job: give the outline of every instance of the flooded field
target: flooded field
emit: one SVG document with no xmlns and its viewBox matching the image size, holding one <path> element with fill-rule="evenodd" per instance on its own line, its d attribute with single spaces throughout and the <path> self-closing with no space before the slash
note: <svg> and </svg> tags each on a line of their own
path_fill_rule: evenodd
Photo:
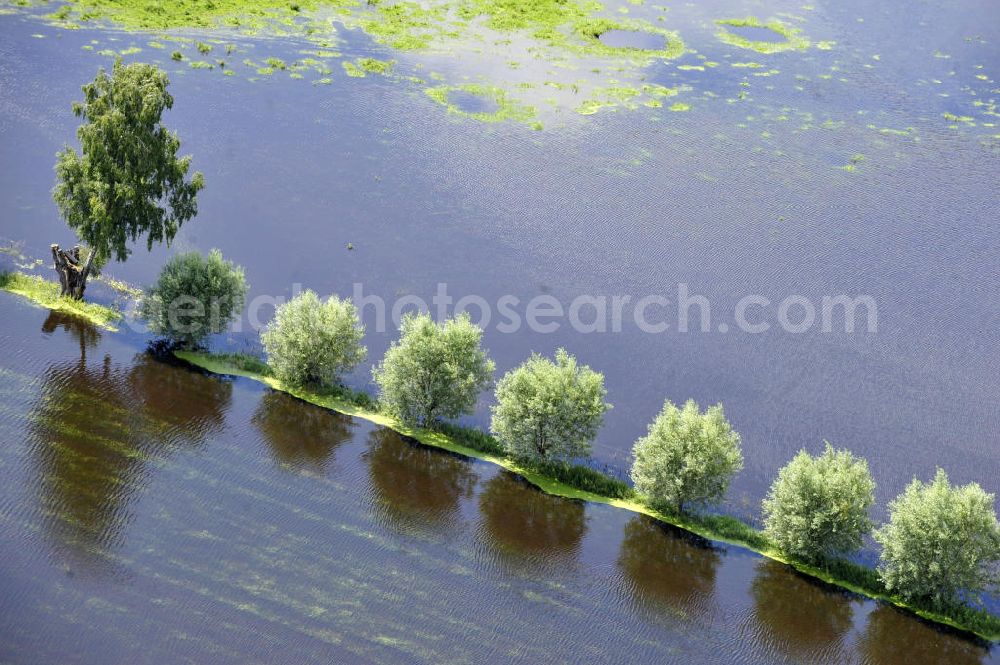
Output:
<svg viewBox="0 0 1000 665">
<path fill-rule="evenodd" d="M 495 315 L 483 338 L 502 374 L 529 354 L 564 346 L 605 375 L 611 410 L 594 448 L 597 460 L 619 470 L 665 398 L 722 404 L 742 439 L 746 463 L 722 510 L 753 519 L 776 471 L 802 446 L 817 452 L 825 439 L 868 458 L 877 485 L 878 513 L 915 475 L 926 480 L 942 465 L 955 481 L 1000 490 L 1000 229 L 995 222 L 1000 196 L 1000 15 L 994 3 L 826 4 L 712 2 L 695 5 L 606 4 L 616 26 L 578 23 L 583 46 L 489 37 L 439 19 L 425 49 L 402 49 L 359 18 L 323 19 L 328 32 L 218 30 L 126 31 L 104 24 L 53 25 L 48 8 L 5 8 L 0 15 L 0 240 L 42 259 L 51 243 L 73 241 L 51 198 L 55 152 L 74 140 L 80 86 L 114 58 L 156 63 L 169 73 L 175 105 L 165 118 L 206 180 L 197 218 L 183 226 L 172 249 L 153 248 L 107 270 L 117 278 L 146 286 L 173 250 L 218 248 L 246 268 L 251 296 L 288 297 L 299 285 L 325 293 L 431 300 L 442 283 L 454 299 L 550 296 L 565 306 L 581 295 L 678 298 L 679 285 L 710 302 L 711 323 L 701 331 L 695 306 L 690 331 L 644 332 L 627 321 L 620 332 L 502 330 Z M 142 333 L 99 331 L 0 294 L 0 433 L 0 561 L 0 660 L 15 662 L 537 662 L 999 662 L 996 650 L 933 628 L 888 607 L 831 591 L 737 548 L 719 548 L 616 510 L 549 497 L 492 467 L 417 447 L 385 429 L 321 411 L 243 380 L 223 381 L 152 356 Z M 755 293 L 776 304 L 789 296 L 870 295 L 877 304 L 877 329 L 745 332 L 733 323 L 737 301 Z M 397 334 L 391 324 L 379 332 L 375 306 L 363 310 L 370 358 L 348 382 L 370 390 L 370 368 Z M 256 348 L 248 317 L 241 330 L 212 340 L 216 349 Z M 471 423 L 489 422 L 485 397 Z"/>
</svg>

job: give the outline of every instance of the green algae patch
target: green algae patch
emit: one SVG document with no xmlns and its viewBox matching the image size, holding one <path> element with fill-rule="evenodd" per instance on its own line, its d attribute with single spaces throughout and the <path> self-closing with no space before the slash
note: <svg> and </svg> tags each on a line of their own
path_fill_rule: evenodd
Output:
<svg viewBox="0 0 1000 665">
<path fill-rule="evenodd" d="M 719 40 L 730 45 L 752 50 L 765 54 L 770 54 L 792 50 L 806 50 L 810 45 L 810 41 L 802 36 L 800 30 L 775 19 L 765 22 L 753 16 L 739 19 L 719 19 L 715 23 L 723 28 L 716 35 Z M 738 28 L 759 28 L 769 30 L 782 39 L 781 41 L 752 40 L 728 30 L 726 26 Z"/>
<path fill-rule="evenodd" d="M 859 165 L 865 160 L 865 156 L 860 153 L 853 155 L 847 164 L 838 168 L 848 172 L 852 172 L 856 171 Z"/>
<path fill-rule="evenodd" d="M 441 38 L 447 31 L 447 13 L 443 7 L 425 7 L 417 2 L 403 1 L 387 4 L 369 1 L 375 6 L 375 12 L 372 16 L 361 21 L 361 28 L 379 42 L 400 50 L 420 50 L 428 48 L 435 41 Z"/>
<path fill-rule="evenodd" d="M 642 68 L 658 60 L 677 58 L 688 51 L 678 34 L 660 23 L 623 16 L 606 17 L 606 5 L 596 0 L 304 0 L 295 3 L 288 0 L 183 0 L 166 4 L 155 0 L 59 0 L 48 18 L 59 26 L 110 22 L 127 30 L 152 32 L 158 44 L 182 40 L 191 51 L 175 51 L 177 60 L 194 61 L 191 68 L 207 68 L 206 61 L 226 73 L 228 66 L 207 57 L 223 48 L 222 42 L 203 35 L 183 37 L 164 32 L 174 30 L 219 30 L 247 35 L 296 36 L 314 44 L 318 57 L 338 57 L 341 53 L 329 50 L 340 27 L 362 31 L 375 42 L 402 51 L 422 51 L 434 57 L 444 56 L 459 64 L 458 71 L 440 83 L 459 86 L 474 82 L 486 89 L 503 89 L 506 93 L 495 112 L 483 113 L 475 103 L 471 113 L 461 105 L 436 99 L 447 109 L 481 121 L 518 120 L 548 112 L 548 106 L 572 109 L 612 88 L 639 88 L 646 81 Z M 538 86 L 561 70 L 584 69 L 591 73 L 574 79 L 572 94 L 535 95 L 541 88 L 521 88 L 526 82 Z M 352 63 L 342 65 L 348 76 L 361 78 L 368 74 L 391 75 L 399 66 L 393 61 L 351 57 Z M 258 76 L 267 76 L 286 68 L 271 63 L 254 65 Z M 634 32 L 638 42 L 622 41 L 607 31 Z M 644 101 L 625 97 L 618 105 L 631 109 L 640 107 Z M 394 80 L 404 84 L 418 78 L 401 71 Z M 320 77 L 329 78 L 330 70 L 318 72 Z"/>
<path fill-rule="evenodd" d="M 322 8 L 349 8 L 361 4 L 356 0 L 299 0 L 298 4 L 277 0 L 178 0 L 167 2 L 156 0 L 74 0 L 62 6 L 49 17 L 56 20 L 84 22 L 99 18 L 105 18 L 127 28 L 150 30 L 160 30 L 179 28 L 241 27 L 256 31 L 273 24 L 287 24 L 300 15 L 301 10 L 316 10 Z"/>
<path fill-rule="evenodd" d="M 386 75 L 390 73 L 396 61 L 384 61 L 373 58 L 368 57 L 361 58 L 353 62 L 346 61 L 342 63 L 342 67 L 348 76 L 356 78 L 365 78 L 367 73 Z"/>
<path fill-rule="evenodd" d="M 384 61 L 369 57 L 365 57 L 356 61 L 358 67 L 367 72 L 377 74 L 387 75 L 393 68 L 395 61 Z"/>
<path fill-rule="evenodd" d="M 520 122 L 528 122 L 533 120 L 537 113 L 535 108 L 521 103 L 509 97 L 502 88 L 475 84 L 466 84 L 454 86 L 436 86 L 425 89 L 425 94 L 433 100 L 446 108 L 449 112 L 484 122 L 499 122 L 509 120 Z M 452 101 L 451 96 L 455 92 L 468 94 L 495 104 L 496 108 L 492 112 L 478 111 L 466 111 Z"/>
<path fill-rule="evenodd" d="M 19 272 L 0 272 L 0 289 L 19 295 L 42 307 L 71 314 L 83 318 L 100 327 L 110 331 L 118 331 L 114 324 L 123 318 L 122 313 L 113 308 L 89 302 L 70 299 L 60 296 L 60 286 L 57 282 L 33 275 L 29 275 Z"/>
<path fill-rule="evenodd" d="M 530 30 L 538 37 L 545 39 L 558 39 L 556 33 L 560 27 L 586 16 L 591 12 L 602 8 L 598 2 L 587 2 L 583 3 L 572 0 L 460 0 L 457 16 L 465 20 L 484 19 L 487 27 L 498 32 L 509 32 L 521 30 Z"/>
<path fill-rule="evenodd" d="M 615 20 L 604 18 L 590 18 L 577 21 L 574 25 L 574 32 L 583 39 L 585 52 L 595 55 L 652 59 L 676 59 L 686 52 L 685 44 L 677 32 L 661 28 L 644 21 L 634 20 Z M 639 48 L 624 46 L 609 46 L 601 41 L 601 36 L 612 31 L 639 32 L 663 37 L 663 48 L 653 49 Z"/>
<path fill-rule="evenodd" d="M 657 84 L 644 84 L 639 88 L 622 86 L 606 88 L 597 88 L 592 91 L 592 96 L 576 107 L 575 111 L 581 115 L 593 115 L 604 109 L 614 109 L 620 107 L 631 109 L 639 108 L 640 103 L 647 107 L 658 108 L 663 106 L 662 98 L 673 97 L 680 92 L 680 88 L 672 88 Z"/>
<path fill-rule="evenodd" d="M 365 71 L 352 62 L 344 61 L 346 62 L 342 62 L 342 66 L 347 76 L 355 78 L 364 78 L 366 75 Z"/>
<path fill-rule="evenodd" d="M 521 477 L 544 492 L 569 499 L 603 504 L 644 515 L 715 542 L 746 549 L 789 566 L 801 573 L 865 597 L 897 606 L 927 620 L 948 626 L 989 641 L 1000 641 L 1000 619 L 982 609 L 959 606 L 951 608 L 947 614 L 926 609 L 904 601 L 886 591 L 874 570 L 846 560 L 829 560 L 822 568 L 790 558 L 778 551 L 764 533 L 733 517 L 716 515 L 679 514 L 660 510 L 650 505 L 627 486 L 590 469 L 545 463 L 536 466 L 507 457 L 497 441 L 485 433 L 449 425 L 433 430 L 405 425 L 394 417 L 378 411 L 377 406 L 367 395 L 351 393 L 345 389 L 336 395 L 286 387 L 271 375 L 268 366 L 257 358 L 175 350 L 174 355 L 194 366 L 215 374 L 245 377 L 314 405 L 364 419 L 414 439 L 425 445 L 494 464 Z M 612 496 L 584 489 L 554 477 L 560 475 L 579 484 L 604 487 L 618 495 Z M 605 482 L 595 483 L 592 476 L 601 475 Z"/>
</svg>

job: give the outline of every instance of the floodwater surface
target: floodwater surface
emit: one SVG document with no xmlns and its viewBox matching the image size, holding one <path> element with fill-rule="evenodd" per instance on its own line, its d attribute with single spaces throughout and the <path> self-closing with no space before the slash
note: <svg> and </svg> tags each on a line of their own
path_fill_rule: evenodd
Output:
<svg viewBox="0 0 1000 665">
<path fill-rule="evenodd" d="M 754 42 L 777 43 L 788 41 L 787 39 L 770 28 L 759 26 L 743 26 L 725 25 L 725 30 L 738 36 Z"/>
<path fill-rule="evenodd" d="M 939 465 L 956 481 L 1000 490 L 1000 229 L 994 217 L 1000 203 L 1000 21 L 993 1 L 775 3 L 767 9 L 737 0 L 676 5 L 607 3 L 610 17 L 629 16 L 679 34 L 688 50 L 678 58 L 646 60 L 640 49 L 615 62 L 545 56 L 521 34 L 490 41 L 458 37 L 453 50 L 397 51 L 343 25 L 322 38 L 235 32 L 133 33 L 90 24 L 68 31 L 38 18 L 43 9 L 0 11 L 0 240 L 43 259 L 51 242 L 73 242 L 51 199 L 55 152 L 74 142 L 80 86 L 116 56 L 164 67 L 175 103 L 164 119 L 206 179 L 197 217 L 182 228 L 172 248 L 138 246 L 130 260 L 106 271 L 133 284 L 148 285 L 171 252 L 217 248 L 246 268 L 251 297 L 288 297 L 297 289 L 380 298 L 391 321 L 394 303 L 430 302 L 443 284 L 452 300 L 517 298 L 522 324 L 527 301 L 543 295 L 567 308 L 579 296 L 668 299 L 648 313 L 667 330 L 644 333 L 626 312 L 621 329 L 580 331 L 564 317 L 555 330 L 506 329 L 496 307 L 489 322 L 472 306 L 500 375 L 530 354 L 564 347 L 604 374 L 612 409 L 594 446 L 595 459 L 625 475 L 632 446 L 666 400 L 721 403 L 742 440 L 745 463 L 720 510 L 754 519 L 776 471 L 800 449 L 820 450 L 824 439 L 867 458 L 878 486 L 875 519 L 913 477 L 930 478 Z M 878 604 L 830 591 L 738 549 L 720 549 L 611 509 L 546 497 L 492 467 L 422 449 L 369 424 L 325 413 L 245 381 L 228 382 L 167 363 L 146 352 L 146 334 L 99 332 L 0 295 L 0 432 L 1 660 L 19 662 L 559 661 L 708 662 L 996 662 L 997 654 Z M 878 329 L 813 326 L 801 333 L 780 329 L 777 304 L 792 295 L 814 304 L 839 295 L 873 297 Z M 715 20 L 754 15 L 798 28 L 810 47 L 770 55 L 723 43 Z M 346 381 L 370 390 L 370 369 L 397 335 L 391 322 L 380 330 L 378 303 L 360 300 L 370 358 Z M 211 345 L 224 350 L 258 349 L 254 322 L 267 321 L 273 309 L 264 305 Z M 745 295 L 771 301 L 748 318 L 771 324 L 766 333 L 738 330 L 732 313 Z M 706 330 L 697 304 L 684 333 L 677 314 L 680 287 L 710 303 Z M 514 101 L 535 115 L 505 122 L 479 122 L 474 115 L 502 115 Z M 388 74 L 341 66 L 367 56 L 392 65 Z M 490 400 L 486 395 L 469 423 L 487 426 Z M 456 88 L 442 102 L 425 91 L 434 85 Z M 20 261 L 4 253 L 0 269 Z"/>
<path fill-rule="evenodd" d="M 604 45 L 615 48 L 627 48 L 653 50 L 661 49 L 665 47 L 666 40 L 664 36 L 642 31 L 626 30 L 619 30 L 615 29 L 601 33 L 599 39 Z"/>
</svg>

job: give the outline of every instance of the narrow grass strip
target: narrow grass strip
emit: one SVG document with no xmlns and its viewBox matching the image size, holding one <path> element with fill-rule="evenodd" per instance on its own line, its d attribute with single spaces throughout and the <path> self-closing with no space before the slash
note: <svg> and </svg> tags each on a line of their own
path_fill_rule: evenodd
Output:
<svg viewBox="0 0 1000 665">
<path fill-rule="evenodd" d="M 60 286 L 57 282 L 33 275 L 29 275 L 19 272 L 1 272 L 0 277 L 0 289 L 19 295 L 26 298 L 39 306 L 81 317 L 106 330 L 117 332 L 117 327 L 113 324 L 123 318 L 121 312 L 113 308 L 102 305 L 60 296 Z"/>
<path fill-rule="evenodd" d="M 577 487 L 554 477 L 550 473 L 588 478 L 583 482 L 594 482 L 590 474 L 604 475 L 584 467 L 561 466 L 559 470 L 548 464 L 537 466 L 507 457 L 492 437 L 476 430 L 447 425 L 441 432 L 409 426 L 392 416 L 378 411 L 369 396 L 344 390 L 328 393 L 289 388 L 270 375 L 267 366 L 258 359 L 187 351 L 174 351 L 178 358 L 211 373 L 249 378 L 312 404 L 381 425 L 429 446 L 492 463 L 520 476 L 546 493 L 566 498 L 604 504 L 645 515 L 715 542 L 743 548 L 792 567 L 800 573 L 874 600 L 886 602 L 909 611 L 926 620 L 948 626 L 987 641 L 1000 641 L 1000 619 L 983 610 L 962 606 L 952 608 L 945 614 L 915 605 L 887 592 L 873 569 L 843 560 L 832 560 L 822 568 L 789 558 L 776 549 L 762 532 L 733 517 L 714 515 L 671 514 L 651 507 L 622 482 L 605 476 L 606 485 L 619 496 L 609 496 Z"/>
</svg>

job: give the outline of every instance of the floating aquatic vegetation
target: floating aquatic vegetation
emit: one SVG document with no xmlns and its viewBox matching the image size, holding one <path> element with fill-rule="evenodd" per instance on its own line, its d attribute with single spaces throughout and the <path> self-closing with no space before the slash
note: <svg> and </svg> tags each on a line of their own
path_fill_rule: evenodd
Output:
<svg viewBox="0 0 1000 665">
<path fill-rule="evenodd" d="M 449 112 L 487 122 L 498 122 L 508 120 L 526 122 L 534 119 L 537 113 L 534 107 L 528 106 L 510 98 L 502 88 L 475 84 L 467 84 L 455 86 L 438 86 L 425 89 L 425 94 L 432 99 L 447 108 Z M 465 111 L 450 97 L 455 93 L 467 93 L 496 105 L 492 111 Z"/>
<path fill-rule="evenodd" d="M 364 78 L 366 75 L 365 71 L 358 66 L 354 62 L 344 61 L 342 66 L 347 76 L 357 78 Z"/>
<path fill-rule="evenodd" d="M 857 170 L 858 165 L 865 160 L 865 156 L 859 153 L 852 156 L 848 164 L 847 164 L 839 168 L 845 171 L 849 172 L 853 172 Z"/>
<path fill-rule="evenodd" d="M 804 50 L 810 46 L 810 41 L 800 35 L 800 30 L 775 19 L 764 22 L 754 16 L 750 16 L 740 19 L 717 19 L 716 24 L 724 27 L 716 35 L 718 39 L 727 44 L 756 51 L 761 53 L 768 54 L 791 50 Z M 774 33 L 780 40 L 773 41 L 767 40 L 752 40 L 727 29 L 728 27 L 737 28 L 751 28 L 764 29 Z"/>
<path fill-rule="evenodd" d="M 396 61 L 384 61 L 369 57 L 357 59 L 356 63 L 357 67 L 366 72 L 378 74 L 387 75 L 392 69 Z"/>
<path fill-rule="evenodd" d="M 968 125 L 974 125 L 975 121 L 973 117 L 970 116 L 958 115 L 948 112 L 942 113 L 942 117 L 951 122 L 956 124 L 960 123 Z"/>
<path fill-rule="evenodd" d="M 349 0 L 311 0 L 290 4 L 283 0 L 186 0 L 181 3 L 162 3 L 157 0 L 74 0 L 48 16 L 52 20 L 87 22 L 105 19 L 130 29 L 161 31 L 180 28 L 219 29 L 245 34 L 296 35 L 317 43 L 316 57 L 338 57 L 340 52 L 328 49 L 339 24 L 365 32 L 376 42 L 404 51 L 427 51 L 431 56 L 445 55 L 463 71 L 449 73 L 450 82 L 481 81 L 484 85 L 504 88 L 510 95 L 519 95 L 523 107 L 536 106 L 543 100 L 558 108 L 574 108 L 593 90 L 621 85 L 636 86 L 644 82 L 641 68 L 658 59 L 677 58 L 686 51 L 679 34 L 647 20 L 600 16 L 606 7 L 594 0 L 402 0 L 392 2 Z M 568 70 L 589 67 L 592 74 L 577 81 L 572 95 L 564 94 L 537 100 L 525 93 L 539 88 L 519 88 L 520 83 L 542 84 L 541 78 L 552 76 L 554 68 Z M 610 31 L 624 31 L 647 41 L 641 44 L 605 42 Z M 387 72 L 357 61 L 344 68 L 350 75 Z M 213 50 L 212 40 L 184 38 L 204 55 Z M 518 71 L 518 77 L 498 77 L 494 59 L 502 59 L 505 71 Z M 397 80 L 407 81 L 419 78 L 401 74 Z M 276 70 L 282 67 L 269 63 L 264 69 Z M 169 36 L 157 34 L 158 41 L 165 41 Z M 425 56 L 414 56 L 415 64 Z"/>
<path fill-rule="evenodd" d="M 631 20 L 615 20 L 603 18 L 579 20 L 574 27 L 576 33 L 584 38 L 586 51 L 599 55 L 665 59 L 676 59 L 686 52 L 685 45 L 677 32 L 656 27 L 643 21 Z M 639 48 L 631 46 L 614 46 L 603 42 L 600 38 L 610 32 L 639 33 L 663 38 L 659 48 Z"/>
</svg>

